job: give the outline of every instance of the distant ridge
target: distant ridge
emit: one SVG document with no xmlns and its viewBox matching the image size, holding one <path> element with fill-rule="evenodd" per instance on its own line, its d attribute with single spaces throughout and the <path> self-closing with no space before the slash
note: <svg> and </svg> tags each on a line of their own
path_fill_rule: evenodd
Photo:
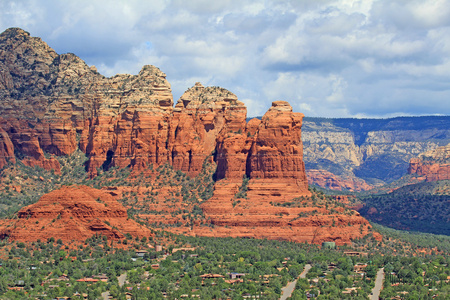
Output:
<svg viewBox="0 0 450 300">
<path fill-rule="evenodd" d="M 304 147 L 304 158 L 307 171 L 319 169 L 330 172 L 337 176 L 329 179 L 315 176 L 309 176 L 309 182 L 323 187 L 337 189 L 348 184 L 339 184 L 339 180 L 347 182 L 353 177 L 352 182 L 360 182 L 359 178 L 365 181 L 371 186 L 389 183 L 400 178 L 407 173 L 410 159 L 423 152 L 430 151 L 450 143 L 450 116 L 402 116 L 391 118 L 380 119 L 372 118 L 339 118 L 305 117 L 303 121 L 302 136 Z M 363 181 L 362 185 L 350 187 L 350 190 L 359 190 L 368 188 Z"/>
</svg>

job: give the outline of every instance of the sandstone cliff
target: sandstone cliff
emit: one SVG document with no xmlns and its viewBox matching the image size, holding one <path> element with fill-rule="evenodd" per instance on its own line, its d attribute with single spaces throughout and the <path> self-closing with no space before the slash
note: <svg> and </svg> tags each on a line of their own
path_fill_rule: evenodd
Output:
<svg viewBox="0 0 450 300">
<path fill-rule="evenodd" d="M 89 155 L 88 170 L 95 176 L 97 167 L 122 166 L 129 165 L 132 159 L 139 156 L 141 134 L 149 133 L 144 129 L 153 130 L 154 141 L 157 130 L 166 122 L 167 113 L 171 111 L 173 103 L 170 85 L 165 78 L 165 74 L 154 66 L 144 66 L 138 75 L 117 75 L 111 78 L 106 78 L 73 54 L 58 54 L 39 38 L 30 37 L 29 33 L 17 28 L 7 30 L 0 35 L 0 98 L 3 104 L 0 111 L 5 121 L 1 122 L 2 128 L 8 135 L 17 153 L 29 160 L 28 165 L 37 165 L 49 169 L 58 169 L 56 161 L 48 161 L 44 154 L 66 155 L 72 153 L 79 147 Z M 160 146 L 157 140 L 151 147 L 156 148 Z M 128 136 L 124 142 L 123 135 Z M 130 136 L 134 138 L 131 142 Z"/>
<path fill-rule="evenodd" d="M 14 151 L 14 147 L 8 135 L 4 130 L 0 128 L 0 168 L 2 168 L 10 162 L 13 163 L 16 163 Z"/>
<path fill-rule="evenodd" d="M 69 155 L 79 148 L 88 156 L 87 169 L 91 176 L 95 176 L 99 168 L 124 167 L 131 165 L 136 169 L 144 169 L 150 165 L 161 165 L 166 163 L 192 176 L 199 174 L 206 158 L 214 153 L 218 166 L 217 178 L 241 178 L 245 175 L 251 177 L 292 180 L 300 192 L 308 190 L 302 155 L 301 128 L 303 114 L 293 113 L 290 104 L 280 101 L 276 102 L 261 122 L 246 122 L 246 108 L 233 93 L 218 87 L 204 87 L 199 83 L 185 92 L 174 107 L 170 87 L 165 75 L 157 67 L 145 66 L 138 75 L 118 75 L 107 79 L 72 53 L 59 55 L 38 38 L 34 38 L 21 29 L 12 28 L 0 35 L 0 58 L 3 82 L 0 91 L 0 97 L 5 104 L 0 110 L 5 120 L 0 123 L 7 134 L 4 139 L 8 146 L 3 148 L 11 152 L 11 143 L 24 163 L 31 166 L 36 165 L 59 172 L 58 162 L 50 155 Z"/>
<path fill-rule="evenodd" d="M 446 145 L 448 146 L 439 147 L 434 150 L 429 151 L 422 153 L 416 158 L 412 158 L 410 161 L 410 165 L 408 171 L 409 174 L 415 174 L 421 177 L 425 177 L 426 181 L 449 180 L 450 178 L 450 144 Z"/>
<path fill-rule="evenodd" d="M 0 230 L 1 238 L 8 237 L 13 240 L 26 241 L 46 240 L 52 237 L 66 241 L 83 241 L 95 234 L 105 235 L 110 239 L 122 239 L 126 233 L 139 237 L 152 236 L 150 230 L 128 218 L 126 209 L 116 201 L 106 192 L 85 186 L 72 186 L 59 189 L 42 196 L 38 202 L 22 209 L 18 213 L 18 219 L 7 222 Z"/>
</svg>

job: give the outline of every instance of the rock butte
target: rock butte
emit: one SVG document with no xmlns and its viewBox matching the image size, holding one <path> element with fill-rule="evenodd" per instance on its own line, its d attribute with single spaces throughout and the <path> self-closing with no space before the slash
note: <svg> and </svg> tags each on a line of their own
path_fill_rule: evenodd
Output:
<svg viewBox="0 0 450 300">
<path fill-rule="evenodd" d="M 85 186 L 66 186 L 53 191 L 41 197 L 38 202 L 23 208 L 18 213 L 18 219 L 7 221 L 0 232 L 0 236 L 9 238 L 13 240 L 28 241 L 46 240 L 52 237 L 66 241 L 83 241 L 95 234 L 100 234 L 106 236 L 110 239 L 121 239 L 128 233 L 133 236 L 148 237 L 152 236 L 150 230 L 128 218 L 126 209 L 108 193 L 104 191 Z"/>
<path fill-rule="evenodd" d="M 87 170 L 91 177 L 96 176 L 99 168 L 123 167 L 130 166 L 135 170 L 143 170 L 152 165 L 169 164 L 193 177 L 199 174 L 205 161 L 212 159 L 217 166 L 214 196 L 201 206 L 210 222 L 221 226 L 212 235 L 268 237 L 298 241 L 319 242 L 323 240 L 335 240 L 342 244 L 368 233 L 369 222 L 357 215 L 347 217 L 339 215 L 338 225 L 350 224 L 346 230 L 340 228 L 321 230 L 321 226 L 331 223 L 331 219 L 310 218 L 307 222 L 293 222 L 289 216 L 298 212 L 294 209 L 280 211 L 267 204 L 285 202 L 300 196 L 310 196 L 303 159 L 301 132 L 303 114 L 292 111 L 292 107 L 286 101 L 275 101 L 261 120 L 255 119 L 246 122 L 246 107 L 231 91 L 218 87 L 205 87 L 198 82 L 184 93 L 174 107 L 170 85 L 162 71 L 153 66 L 144 66 L 138 75 L 117 75 L 108 79 L 73 54 L 58 54 L 41 40 L 18 28 L 11 28 L 0 34 L 0 98 L 3 104 L 0 108 L 0 167 L 15 162 L 15 152 L 26 165 L 61 171 L 55 156 L 68 155 L 79 149 L 88 156 Z M 240 187 L 244 176 L 249 178 L 248 197 L 242 207 L 234 208 L 232 204 L 236 189 Z M 46 198 L 62 192 L 55 191 L 41 199 L 38 206 L 18 213 L 25 226 L 31 224 L 22 218 L 26 212 L 33 217 Z M 25 230 L 7 233 L 15 240 L 25 237 Z M 88 187 L 70 190 L 83 198 Z M 55 210 L 68 215 L 74 214 L 56 205 Z M 209 230 L 197 229 L 198 234 L 210 235 Z M 84 237 L 88 230 L 80 228 L 79 235 Z M 234 230 L 228 230 L 223 226 L 232 226 Z M 115 231 L 108 231 L 112 237 Z"/>
</svg>

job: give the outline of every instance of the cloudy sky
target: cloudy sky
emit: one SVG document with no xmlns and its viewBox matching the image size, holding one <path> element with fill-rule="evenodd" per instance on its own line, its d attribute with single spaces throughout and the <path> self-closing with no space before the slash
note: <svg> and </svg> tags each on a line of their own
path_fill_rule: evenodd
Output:
<svg viewBox="0 0 450 300">
<path fill-rule="evenodd" d="M 248 106 L 248 116 L 261 116 L 275 100 L 288 100 L 295 110 L 309 116 L 336 117 L 389 117 L 403 115 L 417 115 L 450 114 L 450 0 L 267 0 L 263 1 L 229 0 L 129 0 L 125 1 L 103 0 L 1 0 L 0 5 L 0 31 L 13 27 L 19 27 L 41 38 L 59 53 L 73 52 L 108 77 L 118 73 L 138 74 L 143 65 L 150 64 L 157 66 L 165 73 L 172 86 L 175 102 L 185 90 L 199 81 L 206 86 L 221 86 L 233 92 Z"/>
</svg>

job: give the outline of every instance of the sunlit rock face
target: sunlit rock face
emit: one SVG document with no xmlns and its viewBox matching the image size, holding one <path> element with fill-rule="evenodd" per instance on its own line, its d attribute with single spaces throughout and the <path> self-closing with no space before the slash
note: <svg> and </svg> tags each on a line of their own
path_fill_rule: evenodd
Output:
<svg viewBox="0 0 450 300">
<path fill-rule="evenodd" d="M 450 143 L 449 145 L 437 148 L 437 149 L 425 152 L 421 154 L 416 158 L 412 158 L 410 161 L 410 165 L 408 171 L 409 174 L 415 174 L 422 177 L 425 177 L 426 181 L 450 180 Z"/>
<path fill-rule="evenodd" d="M 28 241 L 46 240 L 51 237 L 65 241 L 83 241 L 95 234 L 100 234 L 106 236 L 110 239 L 117 239 L 124 238 L 124 234 L 128 233 L 133 236 L 148 237 L 152 236 L 151 231 L 128 218 L 126 209 L 109 194 L 104 191 L 85 186 L 66 186 L 51 192 L 41 197 L 37 203 L 23 208 L 18 212 L 18 219 L 10 220 L 10 226 L 3 226 L 0 230 L 0 236 L 8 236 L 11 240 Z"/>
</svg>

